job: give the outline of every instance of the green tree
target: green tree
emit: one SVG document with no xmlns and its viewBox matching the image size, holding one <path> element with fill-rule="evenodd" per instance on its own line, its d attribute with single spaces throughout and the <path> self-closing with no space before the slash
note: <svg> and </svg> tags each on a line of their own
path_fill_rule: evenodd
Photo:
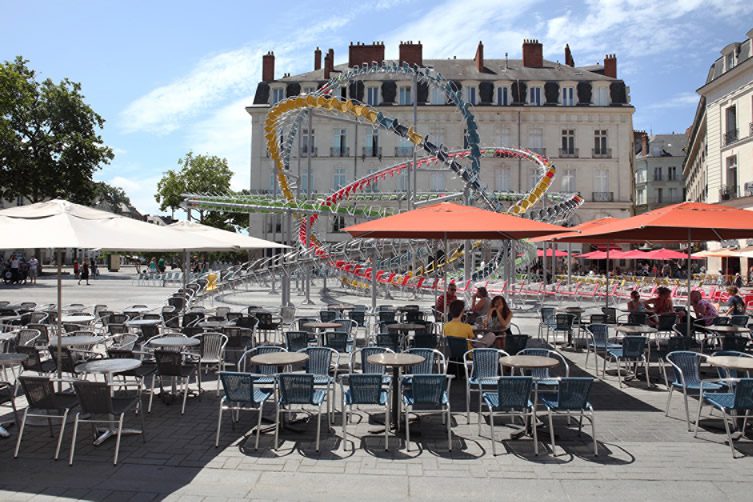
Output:
<svg viewBox="0 0 753 502">
<path fill-rule="evenodd" d="M 132 205 L 130 199 L 126 193 L 122 188 L 110 185 L 104 182 L 95 182 L 95 189 L 94 202 L 108 206 L 108 210 L 109 210 L 116 214 L 123 214 L 122 206 L 131 207 Z"/>
<path fill-rule="evenodd" d="M 106 121 L 85 103 L 80 84 L 66 78 L 57 84 L 49 79 L 39 82 L 34 71 L 27 66 L 29 62 L 18 56 L 14 61 L 5 61 L 0 67 L 0 177 L 0 195 L 6 198 L 24 197 L 36 202 L 59 196 L 78 203 L 90 204 L 95 194 L 95 184 L 92 178 L 95 171 L 114 158 L 112 150 L 104 144 L 98 133 Z"/>
<path fill-rule="evenodd" d="M 176 209 L 182 209 L 183 195 L 188 193 L 199 194 L 225 194 L 229 192 L 232 173 L 225 158 L 207 155 L 195 155 L 190 152 L 178 161 L 179 169 L 167 171 L 157 185 L 157 192 L 154 199 L 160 204 L 160 210 L 170 209 L 173 216 Z M 199 223 L 225 229 L 232 229 L 232 214 L 198 209 Z"/>
</svg>

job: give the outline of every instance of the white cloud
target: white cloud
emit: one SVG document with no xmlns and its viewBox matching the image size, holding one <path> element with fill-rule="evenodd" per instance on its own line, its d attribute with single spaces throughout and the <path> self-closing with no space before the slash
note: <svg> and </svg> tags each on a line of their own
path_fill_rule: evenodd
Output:
<svg viewBox="0 0 753 502">
<path fill-rule="evenodd" d="M 668 99 L 649 105 L 649 108 L 654 109 L 661 109 L 676 108 L 691 107 L 697 105 L 700 96 L 694 92 L 682 92 Z"/>
<path fill-rule="evenodd" d="M 126 193 L 134 206 L 143 214 L 151 214 L 160 213 L 158 205 L 154 198 L 157 184 L 162 176 L 150 176 L 152 177 L 137 176 L 132 178 L 120 175 L 108 177 L 106 173 L 102 173 L 106 175 L 98 177 L 98 181 L 104 181 L 113 186 L 122 188 Z"/>
</svg>

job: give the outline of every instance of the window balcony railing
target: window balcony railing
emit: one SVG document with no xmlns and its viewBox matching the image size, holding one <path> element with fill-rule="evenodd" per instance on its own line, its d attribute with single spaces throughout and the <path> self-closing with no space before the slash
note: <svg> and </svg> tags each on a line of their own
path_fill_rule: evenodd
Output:
<svg viewBox="0 0 753 502">
<path fill-rule="evenodd" d="M 739 197 L 738 189 L 738 185 L 725 185 L 720 188 L 719 193 L 719 199 L 723 201 L 726 200 L 730 200 L 735 199 Z"/>
<path fill-rule="evenodd" d="M 410 146 L 396 146 L 395 149 L 395 156 L 398 157 L 407 157 L 412 156 L 414 151 L 414 147 Z"/>
<path fill-rule="evenodd" d="M 610 148 L 601 148 L 599 149 L 592 149 L 592 157 L 595 158 L 605 158 L 607 159 L 612 158 L 612 149 Z"/>
<path fill-rule="evenodd" d="M 330 150 L 330 156 L 333 157 L 346 157 L 350 156 L 350 151 L 349 147 L 331 147 Z"/>
<path fill-rule="evenodd" d="M 314 146 L 314 147 L 309 148 L 305 145 L 302 145 L 300 149 L 300 156 L 303 157 L 308 157 L 310 152 L 310 156 L 315 157 L 318 155 L 318 148 Z"/>
<path fill-rule="evenodd" d="M 362 158 L 369 157 L 377 157 L 381 158 L 382 154 L 382 147 L 375 148 L 372 146 L 362 146 Z"/>
<path fill-rule="evenodd" d="M 733 143 L 737 141 L 738 141 L 738 129 L 734 129 L 732 130 L 728 130 L 724 135 L 724 142 L 725 146 Z"/>
<path fill-rule="evenodd" d="M 546 148 L 542 147 L 530 147 L 529 150 L 534 153 L 545 156 L 546 154 Z"/>
<path fill-rule="evenodd" d="M 561 148 L 559 150 L 559 157 L 562 158 L 578 158 L 579 156 L 579 149 L 577 148 L 569 148 L 565 149 Z"/>
<path fill-rule="evenodd" d="M 592 192 L 592 201 L 597 202 L 614 202 L 614 192 Z"/>
</svg>

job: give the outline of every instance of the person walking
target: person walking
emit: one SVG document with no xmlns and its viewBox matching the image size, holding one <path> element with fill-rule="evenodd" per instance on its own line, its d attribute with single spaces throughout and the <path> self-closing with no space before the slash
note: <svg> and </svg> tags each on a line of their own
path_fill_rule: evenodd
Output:
<svg viewBox="0 0 753 502">
<path fill-rule="evenodd" d="M 28 262 L 29 268 L 29 276 L 31 284 L 34 285 L 37 283 L 37 279 L 39 268 L 39 263 L 38 259 L 33 255 Z"/>
<path fill-rule="evenodd" d="M 79 285 L 80 283 L 80 267 L 79 263 L 77 259 L 74 259 L 73 264 L 73 270 L 75 279 L 79 281 Z"/>
<path fill-rule="evenodd" d="M 89 265 L 84 259 L 83 265 L 78 283 L 79 285 L 81 284 L 81 280 L 85 280 L 86 284 L 86 285 L 90 285 L 89 282 Z"/>
</svg>

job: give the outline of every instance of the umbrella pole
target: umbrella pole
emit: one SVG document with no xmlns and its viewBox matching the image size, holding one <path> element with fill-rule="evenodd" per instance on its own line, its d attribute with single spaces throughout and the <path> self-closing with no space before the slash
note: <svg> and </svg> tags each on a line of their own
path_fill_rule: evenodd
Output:
<svg viewBox="0 0 753 502">
<path fill-rule="evenodd" d="M 184 312 L 188 310 L 187 301 L 187 296 L 186 291 L 188 280 L 188 275 L 190 272 L 190 262 L 189 251 L 186 249 L 184 249 L 184 261 L 183 281 L 183 290 L 182 294 L 183 300 L 183 310 Z"/>
<path fill-rule="evenodd" d="M 692 231 L 689 227 L 688 232 L 688 236 L 687 263 L 687 290 L 686 313 L 686 332 L 687 336 L 690 336 L 691 332 L 690 305 L 690 300 L 691 276 L 690 272 L 691 254 L 691 233 Z"/>
<path fill-rule="evenodd" d="M 448 252 L 449 252 L 447 235 L 445 233 L 444 240 L 444 262 L 443 266 L 444 276 L 444 296 L 442 317 L 445 322 L 448 320 L 447 317 L 448 309 L 447 300 L 448 278 L 448 265 L 449 267 Z"/>
<path fill-rule="evenodd" d="M 56 321 L 57 327 L 57 376 L 59 380 L 62 380 L 62 304 L 62 261 L 61 251 L 58 247 L 56 250 L 57 278 L 57 317 Z M 62 391 L 62 381 L 58 383 L 60 393 Z"/>
<path fill-rule="evenodd" d="M 377 263 L 377 252 L 376 241 L 373 250 L 372 266 L 371 281 L 371 297 L 372 313 L 376 314 L 377 294 L 377 281 L 376 277 Z"/>
<path fill-rule="evenodd" d="M 611 245 L 611 241 L 607 246 L 606 257 L 606 277 L 605 300 L 605 306 L 608 307 L 609 305 L 609 277 L 610 261 L 609 254 Z"/>
</svg>

